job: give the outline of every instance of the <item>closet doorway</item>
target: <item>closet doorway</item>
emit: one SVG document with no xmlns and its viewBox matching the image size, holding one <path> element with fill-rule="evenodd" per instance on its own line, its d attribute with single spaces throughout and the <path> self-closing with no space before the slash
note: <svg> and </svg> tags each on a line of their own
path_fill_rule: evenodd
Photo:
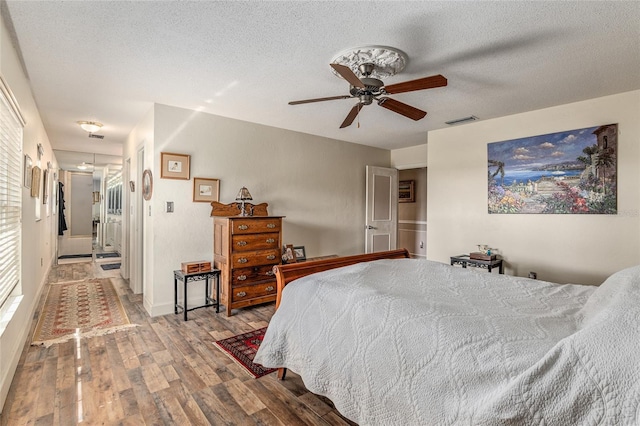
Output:
<svg viewBox="0 0 640 426">
<path fill-rule="evenodd" d="M 412 258 L 426 259 L 427 214 L 427 167 L 417 168 L 399 170 L 398 175 L 399 186 L 398 219 L 398 240 L 397 247 L 402 248 L 407 248 Z"/>
</svg>

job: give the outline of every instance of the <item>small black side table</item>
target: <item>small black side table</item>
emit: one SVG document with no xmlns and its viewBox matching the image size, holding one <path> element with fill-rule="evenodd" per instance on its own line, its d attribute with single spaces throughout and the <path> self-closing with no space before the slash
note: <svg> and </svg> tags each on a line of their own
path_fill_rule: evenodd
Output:
<svg viewBox="0 0 640 426">
<path fill-rule="evenodd" d="M 487 260 L 471 259 L 469 255 L 464 255 L 452 256 L 450 257 L 450 261 L 452 266 L 458 264 L 465 268 L 467 267 L 467 264 L 486 269 L 491 274 L 492 268 L 499 267 L 499 274 L 504 274 L 503 259 Z"/>
<path fill-rule="evenodd" d="M 199 308 L 216 306 L 216 313 L 219 313 L 220 301 L 220 269 L 211 269 L 213 270 L 193 273 L 186 273 L 181 270 L 174 270 L 174 313 L 178 315 L 179 311 L 184 313 L 184 321 L 188 321 L 187 312 Z M 202 280 L 206 280 L 205 291 L 205 304 L 196 307 L 188 308 L 187 283 L 195 281 Z M 179 280 L 183 282 L 184 286 L 184 306 L 178 304 L 178 282 Z M 210 295 L 211 285 L 211 278 L 215 278 L 216 300 L 212 299 Z"/>
</svg>

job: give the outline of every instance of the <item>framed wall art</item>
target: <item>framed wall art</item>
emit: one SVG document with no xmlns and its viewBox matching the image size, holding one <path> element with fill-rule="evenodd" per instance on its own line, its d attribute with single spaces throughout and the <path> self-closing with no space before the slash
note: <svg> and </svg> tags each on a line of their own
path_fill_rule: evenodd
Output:
<svg viewBox="0 0 640 426">
<path fill-rule="evenodd" d="M 617 214 L 617 146 L 618 124 L 607 124 L 597 126 L 492 143 L 488 143 L 488 214 Z"/>
<path fill-rule="evenodd" d="M 190 155 L 162 152 L 161 155 L 161 178 L 190 180 Z"/>
<path fill-rule="evenodd" d="M 415 180 L 405 180 L 399 182 L 398 202 L 411 203 L 415 202 Z"/>
<path fill-rule="evenodd" d="M 219 201 L 219 179 L 207 178 L 194 177 L 193 192 L 193 202 L 204 202 Z"/>
<path fill-rule="evenodd" d="M 31 193 L 31 197 L 39 198 L 40 194 L 41 175 L 42 173 L 40 167 L 36 166 L 35 165 L 32 169 Z"/>
<path fill-rule="evenodd" d="M 152 173 L 150 169 L 143 170 L 142 181 L 142 195 L 144 200 L 148 201 L 151 199 L 153 190 L 153 180 Z"/>
<path fill-rule="evenodd" d="M 26 188 L 31 188 L 32 182 L 32 160 L 30 156 L 26 154 L 24 155 L 23 178 L 23 183 Z"/>
<path fill-rule="evenodd" d="M 42 202 L 43 204 L 47 204 L 48 198 L 48 193 L 49 171 L 50 170 L 46 169 L 43 172 L 43 193 Z"/>
</svg>

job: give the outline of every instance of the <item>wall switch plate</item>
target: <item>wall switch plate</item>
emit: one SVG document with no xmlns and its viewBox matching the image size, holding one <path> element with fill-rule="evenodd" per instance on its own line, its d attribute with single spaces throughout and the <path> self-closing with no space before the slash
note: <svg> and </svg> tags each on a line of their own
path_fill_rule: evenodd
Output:
<svg viewBox="0 0 640 426">
<path fill-rule="evenodd" d="M 170 201 L 167 201 L 166 204 L 166 212 L 170 213 L 173 212 L 174 212 L 174 202 Z"/>
</svg>

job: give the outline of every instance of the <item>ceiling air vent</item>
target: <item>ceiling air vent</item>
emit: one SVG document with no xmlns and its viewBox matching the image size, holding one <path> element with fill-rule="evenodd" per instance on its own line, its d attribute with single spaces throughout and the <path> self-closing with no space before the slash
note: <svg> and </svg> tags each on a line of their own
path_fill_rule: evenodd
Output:
<svg viewBox="0 0 640 426">
<path fill-rule="evenodd" d="M 94 134 L 96 133 L 91 133 L 87 136 L 90 138 L 104 139 L 104 135 Z"/>
<path fill-rule="evenodd" d="M 450 125 L 454 125 L 472 121 L 474 121 L 478 120 L 478 117 L 474 116 L 469 116 L 467 117 L 461 118 L 445 122 L 446 124 Z"/>
</svg>

